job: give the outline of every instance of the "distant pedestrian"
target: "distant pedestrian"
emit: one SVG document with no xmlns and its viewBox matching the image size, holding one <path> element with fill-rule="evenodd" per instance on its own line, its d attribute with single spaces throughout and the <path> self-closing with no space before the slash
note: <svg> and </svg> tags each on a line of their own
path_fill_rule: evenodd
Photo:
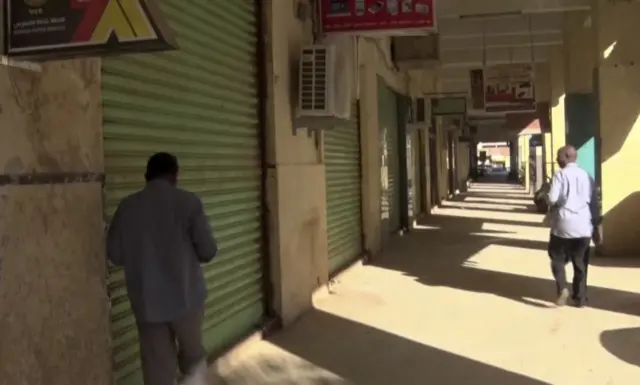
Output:
<svg viewBox="0 0 640 385">
<path fill-rule="evenodd" d="M 571 262 L 574 270 L 573 282 L 571 295 L 575 305 L 581 307 L 587 304 L 587 274 L 589 262 L 589 249 L 593 231 L 592 219 L 594 182 L 587 172 L 583 170 L 576 164 L 577 158 L 577 150 L 572 146 L 568 145 L 559 149 L 557 153 L 557 162 L 561 169 L 554 174 L 548 196 L 551 219 L 551 233 L 548 248 L 552 270 L 556 282 L 557 296 L 556 305 L 564 307 L 570 295 L 567 285 L 565 267 L 567 263 Z"/>
<path fill-rule="evenodd" d="M 176 157 L 167 153 L 157 153 L 149 159 L 145 176 L 147 183 L 142 190 L 127 197 L 121 202 L 113 218 L 108 232 L 107 251 L 109 259 L 116 265 L 124 267 L 127 290 L 138 328 L 144 385 L 175 385 L 179 369 L 186 377 L 184 385 L 206 385 L 206 354 L 202 338 L 202 328 L 206 290 L 203 272 L 200 264 L 211 261 L 217 255 L 217 246 L 201 201 L 195 194 L 177 188 L 178 164 Z"/>
</svg>

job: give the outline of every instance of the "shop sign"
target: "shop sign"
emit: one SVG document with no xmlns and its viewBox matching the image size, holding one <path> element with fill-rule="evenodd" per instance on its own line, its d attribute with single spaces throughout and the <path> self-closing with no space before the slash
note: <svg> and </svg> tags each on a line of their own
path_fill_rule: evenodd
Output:
<svg viewBox="0 0 640 385">
<path fill-rule="evenodd" d="M 10 57 L 45 60 L 84 56 L 96 56 L 124 52 L 141 52 L 173 49 L 177 47 L 172 33 L 154 0 L 6 0 L 5 54 Z"/>
<path fill-rule="evenodd" d="M 322 25 L 322 32 L 326 34 L 348 34 L 363 35 L 379 33 L 399 35 L 417 33 L 423 34 L 435 30 L 435 0 L 318 0 L 319 9 Z"/>
<path fill-rule="evenodd" d="M 488 112 L 495 112 L 536 111 L 534 83 L 534 74 L 532 65 L 528 64 L 506 64 L 491 66 L 484 68 L 484 92 L 485 110 Z"/>
<path fill-rule="evenodd" d="M 431 110 L 431 116 L 465 116 L 467 111 L 467 101 L 465 97 L 442 97 L 438 98 L 433 98 L 430 100 Z"/>
<path fill-rule="evenodd" d="M 470 85 L 472 105 L 472 109 L 477 110 L 485 110 L 484 80 L 484 71 L 481 69 L 475 69 L 470 71 Z"/>
</svg>

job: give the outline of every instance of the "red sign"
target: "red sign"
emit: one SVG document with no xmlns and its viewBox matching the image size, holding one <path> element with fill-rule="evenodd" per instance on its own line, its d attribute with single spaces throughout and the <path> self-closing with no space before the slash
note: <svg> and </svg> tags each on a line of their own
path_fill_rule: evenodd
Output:
<svg viewBox="0 0 640 385">
<path fill-rule="evenodd" d="M 421 31 L 425 32 L 435 29 L 435 17 L 434 0 L 320 0 L 319 5 L 323 32 L 328 34 L 335 33 L 343 33 L 358 34 L 370 32 L 378 32 L 399 31 L 406 32 Z"/>
</svg>

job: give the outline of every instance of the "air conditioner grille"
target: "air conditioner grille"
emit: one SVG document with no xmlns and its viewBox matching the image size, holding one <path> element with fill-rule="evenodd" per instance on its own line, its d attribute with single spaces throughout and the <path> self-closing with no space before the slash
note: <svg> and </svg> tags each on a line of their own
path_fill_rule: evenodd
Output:
<svg viewBox="0 0 640 385">
<path fill-rule="evenodd" d="M 303 50 L 302 55 L 301 78 L 300 76 L 301 85 L 300 108 L 303 110 L 327 110 L 327 104 L 328 68 L 327 48 L 322 47 L 314 47 Z"/>
</svg>

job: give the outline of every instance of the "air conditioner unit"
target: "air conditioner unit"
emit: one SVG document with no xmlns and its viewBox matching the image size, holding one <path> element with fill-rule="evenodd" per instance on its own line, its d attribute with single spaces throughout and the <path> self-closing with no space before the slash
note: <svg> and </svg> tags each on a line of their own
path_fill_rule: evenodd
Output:
<svg viewBox="0 0 640 385">
<path fill-rule="evenodd" d="M 330 128 L 351 118 L 351 107 L 354 94 L 353 85 L 354 79 L 354 55 L 353 46 L 346 44 L 329 44 L 325 45 L 311 45 L 302 49 L 299 67 L 299 79 L 298 102 L 296 110 L 296 127 L 325 128 Z"/>
<path fill-rule="evenodd" d="M 440 64 L 439 45 L 439 34 L 430 34 L 423 36 L 398 36 L 392 38 L 392 54 L 393 60 L 398 68 L 403 71 L 408 70 L 417 70 L 433 68 Z"/>
</svg>

